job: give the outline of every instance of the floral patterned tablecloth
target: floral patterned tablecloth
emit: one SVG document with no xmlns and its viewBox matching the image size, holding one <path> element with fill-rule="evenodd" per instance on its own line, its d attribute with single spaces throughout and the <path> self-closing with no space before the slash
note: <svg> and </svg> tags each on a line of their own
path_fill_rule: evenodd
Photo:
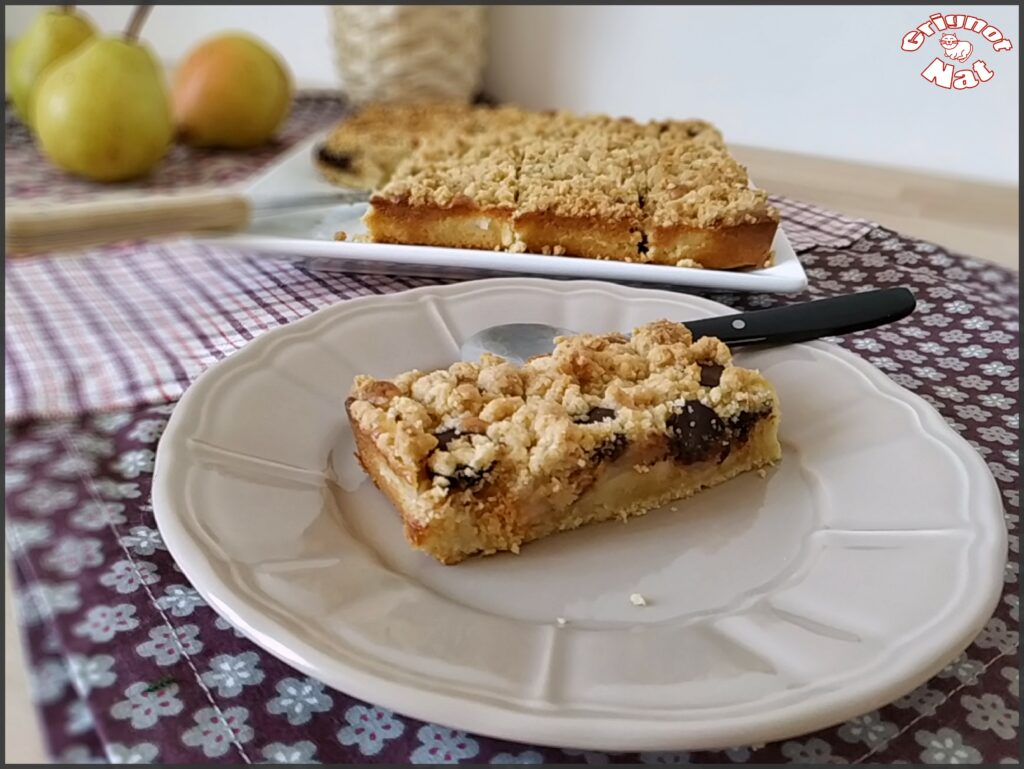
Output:
<svg viewBox="0 0 1024 769">
<path fill-rule="evenodd" d="M 801 253 L 812 284 L 801 297 L 715 295 L 736 308 L 754 308 L 868 288 L 907 284 L 918 294 L 919 310 L 903 322 L 837 340 L 928 401 L 983 455 L 1002 491 L 1011 552 L 1005 575 L 1006 588 L 994 616 L 966 651 L 929 682 L 891 704 L 830 729 L 773 744 L 695 753 L 610 754 L 514 744 L 410 719 L 330 689 L 302 675 L 242 638 L 204 603 L 177 568 L 155 528 L 149 493 L 156 444 L 175 403 L 152 403 L 105 413 L 84 413 L 61 419 L 26 418 L 7 425 L 5 467 L 6 531 L 37 706 L 53 756 L 70 762 L 204 762 L 575 763 L 832 762 L 1017 763 L 1019 730 L 1018 475 L 1019 454 L 1018 277 L 1013 273 L 871 226 L 862 236 L 843 245 L 818 245 Z M 351 296 L 352 276 L 313 273 L 290 263 L 277 267 L 295 293 Z M 362 277 L 366 291 L 393 291 L 429 280 Z M 82 188 L 41 170 L 36 183 Z M 8 142 L 6 164 L 18 163 L 19 148 Z M 225 161 L 225 179 L 239 173 Z"/>
</svg>

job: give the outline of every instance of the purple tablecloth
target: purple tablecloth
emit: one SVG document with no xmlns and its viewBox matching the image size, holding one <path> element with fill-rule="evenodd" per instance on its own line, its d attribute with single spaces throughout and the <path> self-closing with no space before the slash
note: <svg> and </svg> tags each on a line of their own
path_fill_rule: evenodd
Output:
<svg viewBox="0 0 1024 769">
<path fill-rule="evenodd" d="M 6 483 L 7 535 L 38 706 L 53 755 L 69 761 L 203 762 L 609 762 L 679 763 L 688 762 L 1016 762 L 1019 721 L 1018 644 L 1018 275 L 860 222 L 829 214 L 820 219 L 821 239 L 801 250 L 812 286 L 803 297 L 716 295 L 737 308 L 753 308 L 867 288 L 907 284 L 917 292 L 920 307 L 912 317 L 881 330 L 863 332 L 838 340 L 929 401 L 984 457 L 1003 491 L 1011 551 L 1005 591 L 995 615 L 963 655 L 937 676 L 903 699 L 834 728 L 767 746 L 739 746 L 723 752 L 612 755 L 518 745 L 418 722 L 356 700 L 308 679 L 236 635 L 193 591 L 162 544 L 148 499 L 154 450 L 177 393 L 167 382 L 186 384 L 196 371 L 224 356 L 219 342 L 146 335 L 128 317 L 109 339 L 135 341 L 134 355 L 169 361 L 165 378 L 156 371 L 132 393 L 132 407 L 101 413 L 78 407 L 65 394 L 73 384 L 88 392 L 89 367 L 57 381 L 13 380 L 27 365 L 7 363 L 7 395 L 20 386 L 23 409 L 7 424 Z M 263 282 L 262 294 L 236 279 L 220 285 L 203 323 L 222 324 L 233 348 L 272 325 L 359 293 L 392 291 L 430 281 L 312 273 L 287 262 L 272 266 L 213 252 L 202 257 L 211 274 L 235 269 Z M 82 338 L 83 318 L 23 305 L 31 290 L 12 295 L 23 311 L 46 327 L 43 340 L 8 329 L 7 347 L 31 352 L 35 344 L 61 345 Z M 29 144 L 8 132 L 7 163 L 27 186 Z M 68 418 L 39 418 L 39 404 L 68 403 Z M 101 381 L 120 365 L 97 351 L 94 374 Z M 780 201 L 784 213 L 809 209 L 789 201 Z M 51 185 L 49 169 L 40 172 L 39 185 Z M 78 189 L 62 176 L 51 184 Z M 100 272 L 104 264 L 96 257 L 87 267 Z M 53 392 L 49 401 L 36 391 L 46 386 Z M 31 280 L 32 271 L 21 271 L 15 280 Z"/>
</svg>

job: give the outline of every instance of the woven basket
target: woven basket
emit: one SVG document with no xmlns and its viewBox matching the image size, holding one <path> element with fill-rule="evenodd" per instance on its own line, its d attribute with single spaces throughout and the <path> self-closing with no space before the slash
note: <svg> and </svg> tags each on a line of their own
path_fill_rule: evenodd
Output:
<svg viewBox="0 0 1024 769">
<path fill-rule="evenodd" d="M 353 102 L 469 101 L 477 92 L 481 80 L 484 61 L 485 6 L 364 6 L 332 6 L 333 34 L 337 66 L 345 92 Z"/>
</svg>

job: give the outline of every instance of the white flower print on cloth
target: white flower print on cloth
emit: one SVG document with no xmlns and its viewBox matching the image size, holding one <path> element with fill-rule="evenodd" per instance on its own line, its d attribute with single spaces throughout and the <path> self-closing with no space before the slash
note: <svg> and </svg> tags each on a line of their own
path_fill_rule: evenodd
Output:
<svg viewBox="0 0 1024 769">
<path fill-rule="evenodd" d="M 988 380 L 981 377 L 975 374 L 957 377 L 957 381 L 960 386 L 964 388 L 978 390 L 986 390 L 990 388 L 990 384 Z M 979 399 L 984 396 L 978 396 Z"/>
<path fill-rule="evenodd" d="M 956 371 L 962 371 L 968 368 L 970 364 L 958 358 L 946 357 L 938 359 L 936 362 L 939 367 Z"/>
<path fill-rule="evenodd" d="M 639 754 L 641 762 L 648 764 L 675 765 L 691 763 L 691 757 L 689 752 L 645 752 Z"/>
<path fill-rule="evenodd" d="M 245 686 L 259 685 L 264 679 L 264 673 L 259 667 L 260 657 L 254 652 L 245 652 L 237 655 L 224 654 L 214 657 L 210 663 L 210 670 L 202 674 L 201 680 L 207 687 L 216 689 L 219 696 L 230 697 L 239 694 Z"/>
<path fill-rule="evenodd" d="M 990 408 L 994 408 L 1002 410 L 1013 408 L 1016 403 L 1016 401 L 1000 393 L 986 393 L 979 396 L 979 402 L 983 405 Z"/>
<path fill-rule="evenodd" d="M 158 550 L 166 550 L 166 547 L 158 530 L 145 526 L 135 526 L 130 529 L 130 533 L 122 536 L 119 543 L 141 555 L 152 555 Z"/>
<path fill-rule="evenodd" d="M 47 473 L 52 477 L 73 479 L 94 474 L 97 466 L 96 460 L 92 456 L 78 454 L 64 456 L 47 466 Z"/>
<path fill-rule="evenodd" d="M 69 583 L 56 584 L 46 583 L 37 583 L 21 591 L 18 597 L 18 619 L 26 627 L 34 626 L 43 621 L 52 620 L 56 615 L 71 613 L 81 608 L 80 589 L 78 583 Z"/>
<path fill-rule="evenodd" d="M 123 691 L 127 699 L 115 703 L 111 708 L 110 712 L 113 719 L 130 721 L 132 727 L 138 730 L 152 727 L 160 718 L 179 714 L 183 709 L 183 703 L 177 696 L 179 689 L 177 684 L 155 687 L 145 682 L 136 682 Z"/>
<path fill-rule="evenodd" d="M 122 453 L 112 467 L 125 478 L 133 479 L 144 473 L 152 473 L 156 453 L 149 449 L 140 449 Z"/>
<path fill-rule="evenodd" d="M 12 447 L 5 454 L 5 463 L 9 463 L 13 465 L 22 465 L 31 464 L 48 457 L 52 454 L 53 449 L 50 445 L 43 443 L 37 443 L 23 442 L 18 445 Z"/>
<path fill-rule="evenodd" d="M 52 541 L 53 532 L 52 525 L 47 521 L 40 520 L 16 521 L 8 520 L 6 524 L 6 537 L 8 546 L 12 554 L 19 554 L 32 547 Z"/>
<path fill-rule="evenodd" d="M 147 764 L 154 763 L 158 754 L 158 748 L 152 743 L 145 742 L 130 747 L 119 743 L 114 743 L 107 745 L 106 750 L 109 762 L 113 764 Z"/>
<path fill-rule="evenodd" d="M 165 588 L 165 594 L 155 601 L 158 607 L 176 617 L 189 617 L 197 606 L 206 606 L 205 601 L 193 587 L 182 585 L 170 585 Z"/>
<path fill-rule="evenodd" d="M 1015 654 L 1018 646 L 1018 632 L 1009 628 L 1001 618 L 993 617 L 988 622 L 974 642 L 979 648 L 985 649 L 996 648 L 1004 654 Z"/>
<path fill-rule="evenodd" d="M 913 389 L 920 386 L 921 382 L 908 374 L 900 373 L 895 373 L 890 375 L 891 379 L 898 384 L 909 389 Z"/>
<path fill-rule="evenodd" d="M 1015 368 L 1001 361 L 991 361 L 981 365 L 980 369 L 982 373 L 988 376 L 998 378 L 1006 377 L 1014 373 Z"/>
<path fill-rule="evenodd" d="M 1019 562 L 1015 560 L 1008 560 L 1004 572 L 1004 582 L 1011 584 L 1014 584 L 1018 582 L 1019 572 Z"/>
<path fill-rule="evenodd" d="M 871 356 L 869 359 L 876 367 L 885 371 L 896 371 L 901 367 L 893 359 L 887 356 Z"/>
<path fill-rule="evenodd" d="M 835 763 L 836 759 L 832 754 L 831 745 L 823 739 L 816 737 L 812 737 L 805 742 L 795 741 L 787 741 L 781 747 L 781 752 L 786 758 L 790 759 L 790 763 L 806 764 Z"/>
<path fill-rule="evenodd" d="M 246 637 L 241 632 L 222 617 L 218 615 L 214 622 L 214 626 L 218 629 L 232 632 L 235 637 L 243 640 Z"/>
<path fill-rule="evenodd" d="M 84 700 L 75 700 L 68 706 L 67 710 L 65 728 L 68 734 L 77 736 L 95 729 L 95 723 L 92 712 Z"/>
<path fill-rule="evenodd" d="M 934 355 L 944 355 L 948 350 L 948 348 L 934 341 L 928 341 L 918 345 L 918 348 L 921 352 Z"/>
<path fill-rule="evenodd" d="M 134 561 L 120 560 L 112 564 L 109 570 L 100 577 L 99 582 L 121 594 L 128 594 L 134 592 L 143 586 L 157 583 L 160 579 L 156 565 L 147 561 L 138 560 Z"/>
<path fill-rule="evenodd" d="M 164 419 L 152 419 L 148 420 L 142 420 L 135 424 L 135 425 L 128 434 L 128 438 L 144 443 L 149 443 L 157 441 L 165 428 L 168 420 Z"/>
<path fill-rule="evenodd" d="M 1013 341 L 1013 337 L 1002 331 L 998 330 L 993 330 L 983 333 L 981 336 L 982 341 L 991 344 L 1006 344 Z"/>
<path fill-rule="evenodd" d="M 970 659 L 965 652 L 958 657 L 939 672 L 938 677 L 943 678 L 955 677 L 961 683 L 965 685 L 972 685 L 978 682 L 980 675 L 984 672 L 985 666 L 979 661 Z"/>
<path fill-rule="evenodd" d="M 890 738 L 896 735 L 898 730 L 895 724 L 881 719 L 879 711 L 876 710 L 848 721 L 838 730 L 838 736 L 845 741 L 851 743 L 862 743 L 871 748 L 884 746 Z"/>
<path fill-rule="evenodd" d="M 118 482 L 107 479 L 103 479 L 92 482 L 93 490 L 100 496 L 113 500 L 138 498 L 141 494 L 138 484 L 133 482 Z"/>
<path fill-rule="evenodd" d="M 280 743 L 273 743 L 263 747 L 262 754 L 267 763 L 300 764 L 320 763 L 313 759 L 317 747 L 310 741 L 300 741 L 291 745 Z"/>
<path fill-rule="evenodd" d="M 104 502 L 90 501 L 83 505 L 71 515 L 70 520 L 71 525 L 79 529 L 89 531 L 98 531 L 127 522 L 123 513 L 125 508 L 123 504 L 111 502 Z"/>
<path fill-rule="evenodd" d="M 990 730 L 1003 739 L 1010 740 L 1016 737 L 1019 724 L 1019 711 L 1006 707 L 1002 696 L 987 693 L 977 697 L 962 695 L 960 702 L 969 713 L 967 717 L 967 723 L 981 731 L 986 731 Z"/>
<path fill-rule="evenodd" d="M 981 427 L 978 431 L 983 440 L 991 442 L 999 443 L 1003 445 L 1011 445 L 1016 442 L 1017 438 L 1014 434 L 997 425 L 990 427 Z"/>
<path fill-rule="evenodd" d="M 1019 466 L 1019 450 L 1016 449 L 1012 450 L 1005 450 L 1002 452 L 1003 456 L 1008 463 L 1014 466 Z"/>
<path fill-rule="evenodd" d="M 918 378 L 934 381 L 939 381 L 945 378 L 945 375 L 930 366 L 917 366 L 912 369 L 914 373 Z"/>
<path fill-rule="evenodd" d="M 974 764 L 981 763 L 981 754 L 974 748 L 963 743 L 960 733 L 950 728 L 940 728 L 935 733 L 925 730 L 918 730 L 915 734 L 915 741 L 925 749 L 920 754 L 921 762 L 928 764 Z"/>
<path fill-rule="evenodd" d="M 376 755 L 383 748 L 387 741 L 398 738 L 404 731 L 404 724 L 389 710 L 381 708 L 358 705 L 349 708 L 344 715 L 348 724 L 337 733 L 337 738 L 342 745 L 349 746 L 356 745 L 362 755 Z"/>
<path fill-rule="evenodd" d="M 22 488 L 28 483 L 31 478 L 30 474 L 23 470 L 11 467 L 5 468 L 5 491 L 10 492 Z"/>
<path fill-rule="evenodd" d="M 925 361 L 925 356 L 913 349 L 899 349 L 894 352 L 895 357 L 900 360 L 915 364 L 919 364 Z"/>
<path fill-rule="evenodd" d="M 989 467 L 992 474 L 997 480 L 1009 483 L 1015 481 L 1017 476 L 1016 472 L 997 462 L 988 461 Z M 981 454 L 990 454 L 992 450 L 987 447 L 982 448 L 971 443 Z"/>
<path fill-rule="evenodd" d="M 927 338 L 928 332 L 918 327 L 912 326 L 901 326 L 896 329 L 903 337 L 915 339 L 922 339 Z"/>
<path fill-rule="evenodd" d="M 93 426 L 103 432 L 112 433 L 117 431 L 129 423 L 133 417 L 130 414 L 121 412 L 113 412 L 115 413 L 100 414 L 93 417 L 92 422 Z"/>
<path fill-rule="evenodd" d="M 70 678 L 81 696 L 86 696 L 94 689 L 110 687 L 115 681 L 117 676 L 111 669 L 114 663 L 114 658 L 109 655 L 101 655 L 89 656 L 78 654 L 73 654 L 68 656 L 68 669 Z"/>
<path fill-rule="evenodd" d="M 65 537 L 60 540 L 42 560 L 43 565 L 51 570 L 68 577 L 76 575 L 88 568 L 98 566 L 103 563 L 102 544 L 100 540 L 88 537 L 80 539 L 69 537 Z"/>
<path fill-rule="evenodd" d="M 876 339 L 869 337 L 854 337 L 852 343 L 854 348 L 860 350 L 865 350 L 871 352 L 880 352 L 885 348 Z"/>
<path fill-rule="evenodd" d="M 246 708 L 238 706 L 222 710 L 222 715 L 214 708 L 203 708 L 192 716 L 197 725 L 184 732 L 182 739 L 185 745 L 200 748 L 207 757 L 218 757 L 226 754 L 233 746 L 250 741 L 253 736 L 253 729 L 246 724 L 249 714 Z"/>
<path fill-rule="evenodd" d="M 982 409 L 975 404 L 956 404 L 954 409 L 960 419 L 979 421 L 984 421 L 988 419 L 992 416 L 991 412 Z"/>
<path fill-rule="evenodd" d="M 953 386 L 947 386 L 935 388 L 935 393 L 939 398 L 956 402 L 961 402 L 968 399 L 968 395 Z"/>
<path fill-rule="evenodd" d="M 1014 594 L 1009 594 L 1004 597 L 1004 601 L 1010 608 L 1010 617 L 1016 621 L 1019 620 L 1019 596 Z M 1017 548 L 1012 548 L 1016 552 Z M 1016 537 L 1012 538 L 1016 540 Z"/>
<path fill-rule="evenodd" d="M 267 703 L 266 708 L 269 713 L 286 716 L 291 725 L 302 725 L 311 720 L 313 713 L 326 712 L 332 707 L 332 698 L 324 692 L 324 684 L 309 678 L 300 679 L 289 677 L 279 681 L 275 687 L 278 694 Z"/>
<path fill-rule="evenodd" d="M 70 682 L 68 670 L 64 662 L 57 660 L 47 660 L 30 671 L 30 688 L 33 701 L 38 704 L 50 704 L 59 700 Z"/>
<path fill-rule="evenodd" d="M 734 763 L 743 763 L 749 761 L 752 754 L 751 748 L 745 747 L 735 747 L 724 750 L 724 753 L 729 760 Z"/>
<path fill-rule="evenodd" d="M 926 685 L 922 685 L 907 695 L 897 700 L 893 704 L 896 708 L 907 709 L 912 709 L 923 715 L 934 715 L 939 707 L 945 700 L 945 696 L 941 691 L 930 688 Z"/>
<path fill-rule="evenodd" d="M 444 727 L 433 725 L 424 725 L 416 732 L 420 743 L 410 756 L 410 762 L 414 764 L 446 764 L 459 763 L 462 759 L 475 757 L 479 751 L 478 743 L 463 732 Z"/>
<path fill-rule="evenodd" d="M 943 307 L 944 311 L 951 314 L 969 314 L 973 309 L 973 305 L 968 302 L 961 300 L 954 301 L 945 303 Z"/>
<path fill-rule="evenodd" d="M 517 754 L 509 753 L 500 753 L 493 756 L 489 763 L 502 765 L 519 764 L 543 764 L 544 758 L 538 751 L 527 750 Z"/>
<path fill-rule="evenodd" d="M 74 450 L 83 453 L 98 456 L 108 456 L 112 454 L 114 450 L 114 443 L 109 439 L 98 435 L 81 432 L 76 432 L 71 434 L 67 437 L 67 441 Z"/>
<path fill-rule="evenodd" d="M 898 345 L 902 345 L 906 344 L 905 338 L 900 334 L 893 331 L 880 331 L 875 335 L 880 339 L 891 344 Z M 897 351 L 898 354 L 901 351 Z"/>
<path fill-rule="evenodd" d="M 71 507 L 78 500 L 77 492 L 72 486 L 47 482 L 40 482 L 22 494 L 18 499 L 20 506 L 32 513 L 46 515 Z"/>
<path fill-rule="evenodd" d="M 972 344 L 959 349 L 959 353 L 962 358 L 977 358 L 979 359 L 989 357 L 992 352 L 992 349 L 976 344 Z M 966 341 L 966 339 L 957 338 L 948 340 L 953 342 Z"/>
<path fill-rule="evenodd" d="M 1000 670 L 1000 675 L 1005 678 L 1006 678 L 1009 683 L 1008 691 L 1014 698 L 1019 698 L 1019 669 L 1014 667 L 1005 667 Z"/>
<path fill-rule="evenodd" d="M 101 605 L 90 608 L 84 620 L 73 627 L 72 631 L 75 636 L 87 638 L 96 643 L 110 641 L 117 633 L 132 630 L 139 626 L 139 620 L 135 618 L 136 608 L 130 604 L 119 604 L 113 606 Z"/>
<path fill-rule="evenodd" d="M 166 625 L 161 625 L 150 630 L 149 634 L 150 640 L 140 643 L 136 648 L 136 653 L 140 656 L 146 658 L 152 657 L 156 664 L 162 666 L 174 664 L 181 658 L 182 654 L 189 655 L 195 654 L 202 650 L 203 644 L 197 637 L 200 629 L 195 625 L 183 625 L 173 629 Z"/>
<path fill-rule="evenodd" d="M 952 322 L 951 319 L 944 315 L 938 314 L 927 314 L 922 317 L 920 321 L 923 325 L 931 327 L 943 327 L 948 325 Z M 921 304 L 919 301 L 918 305 L 919 309 Z"/>
</svg>

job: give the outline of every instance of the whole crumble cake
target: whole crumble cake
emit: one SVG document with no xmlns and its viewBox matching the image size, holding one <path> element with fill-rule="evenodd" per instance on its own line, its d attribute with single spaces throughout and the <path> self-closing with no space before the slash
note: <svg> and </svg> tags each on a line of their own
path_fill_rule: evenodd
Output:
<svg viewBox="0 0 1024 769">
<path fill-rule="evenodd" d="M 639 122 L 600 115 L 580 116 L 565 112 L 533 112 L 511 107 L 476 107 L 458 104 L 370 105 L 340 123 L 317 150 L 315 162 L 323 175 L 334 183 L 371 190 L 371 205 L 364 219 L 372 241 L 538 253 L 656 264 L 724 269 L 767 265 L 779 217 L 763 190 L 752 188 L 745 168 L 731 157 L 717 128 L 700 120 Z"/>
<path fill-rule="evenodd" d="M 462 362 L 434 372 L 411 371 L 389 380 L 357 376 L 346 404 L 361 465 L 401 514 L 408 542 L 448 565 L 474 555 L 517 550 L 526 542 L 591 523 L 639 515 L 745 472 L 776 462 L 781 454 L 777 433 L 780 415 L 775 389 L 759 372 L 732 365 L 729 348 L 716 338 L 693 339 L 684 325 L 660 320 L 636 329 L 631 337 L 619 334 L 560 337 L 552 354 L 536 357 L 520 367 L 486 354 L 478 364 Z"/>
</svg>

